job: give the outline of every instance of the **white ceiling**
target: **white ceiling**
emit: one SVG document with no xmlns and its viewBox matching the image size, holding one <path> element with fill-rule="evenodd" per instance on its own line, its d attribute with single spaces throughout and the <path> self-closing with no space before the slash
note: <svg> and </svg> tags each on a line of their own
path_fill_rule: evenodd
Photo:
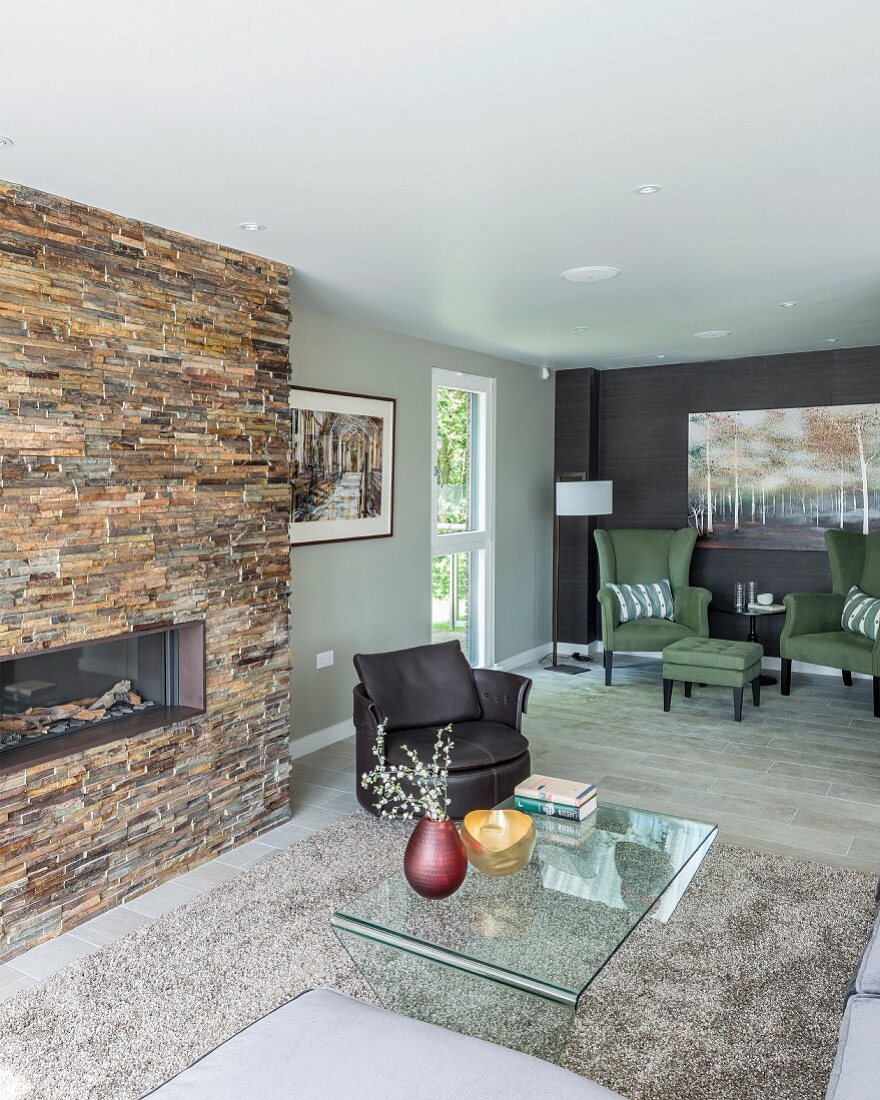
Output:
<svg viewBox="0 0 880 1100">
<path fill-rule="evenodd" d="M 285 261 L 297 269 L 297 304 L 428 338 L 550 366 L 612 366 L 781 352 L 810 348 L 880 343 L 880 7 L 875 0 L 445 0 L 70 0 L 3 0 L 0 127 L 16 144 L 0 153 L 0 177 Z M 560 280 L 563 268 L 608 263 L 624 270 L 616 280 L 584 286 Z M 709 343 L 691 335 L 703 329 L 731 329 L 733 336 Z M 640 197 L 631 189 L 648 181 L 663 184 L 659 195 Z M 242 219 L 267 223 L 259 236 L 237 230 Z"/>
</svg>

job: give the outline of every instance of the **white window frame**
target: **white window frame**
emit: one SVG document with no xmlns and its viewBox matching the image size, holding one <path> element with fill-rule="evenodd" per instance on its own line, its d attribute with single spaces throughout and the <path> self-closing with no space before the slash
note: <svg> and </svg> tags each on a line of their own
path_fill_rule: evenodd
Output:
<svg viewBox="0 0 880 1100">
<path fill-rule="evenodd" d="M 478 576 L 471 579 L 469 626 L 471 630 L 476 629 L 476 666 L 489 668 L 494 664 L 495 642 L 495 565 L 494 554 L 495 498 L 496 380 L 492 378 L 433 368 L 432 373 L 431 456 L 431 553 L 433 557 L 463 552 L 482 551 Z M 437 481 L 437 401 L 439 388 L 463 390 L 477 395 L 481 403 L 481 414 L 477 417 L 478 427 L 477 438 L 473 441 L 472 462 L 475 471 L 477 528 L 471 531 L 437 535 L 438 486 Z"/>
</svg>

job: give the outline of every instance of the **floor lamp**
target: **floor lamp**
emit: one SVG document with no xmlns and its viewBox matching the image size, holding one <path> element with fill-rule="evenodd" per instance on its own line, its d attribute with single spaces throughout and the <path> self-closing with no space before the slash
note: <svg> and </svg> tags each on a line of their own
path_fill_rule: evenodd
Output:
<svg viewBox="0 0 880 1100">
<path fill-rule="evenodd" d="M 560 559 L 560 517 L 573 516 L 587 517 L 610 514 L 612 510 L 612 481 L 590 481 L 582 480 L 557 480 L 555 486 L 553 565 L 553 628 L 552 671 L 573 675 L 588 671 L 590 669 L 568 665 L 559 665 L 558 660 L 559 563 Z"/>
</svg>

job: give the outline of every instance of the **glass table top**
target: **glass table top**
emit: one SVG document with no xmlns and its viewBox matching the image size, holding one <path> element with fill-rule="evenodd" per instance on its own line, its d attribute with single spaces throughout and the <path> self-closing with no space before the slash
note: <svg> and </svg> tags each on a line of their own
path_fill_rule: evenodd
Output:
<svg viewBox="0 0 880 1100">
<path fill-rule="evenodd" d="M 572 1006 L 638 924 L 658 902 L 652 916 L 668 920 L 718 833 L 716 825 L 600 802 L 596 811 L 582 823 L 535 815 L 537 842 L 531 861 L 522 871 L 507 877 L 491 878 L 470 867 L 460 891 L 443 901 L 424 900 L 410 889 L 401 870 L 354 899 L 330 918 L 335 928 Z M 514 808 L 512 798 L 500 808 Z"/>
</svg>

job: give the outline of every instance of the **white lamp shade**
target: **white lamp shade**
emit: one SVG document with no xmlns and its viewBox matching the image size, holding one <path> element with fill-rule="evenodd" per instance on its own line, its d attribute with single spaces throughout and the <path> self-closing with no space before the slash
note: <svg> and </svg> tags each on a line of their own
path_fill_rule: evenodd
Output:
<svg viewBox="0 0 880 1100">
<path fill-rule="evenodd" d="M 593 516 L 610 514 L 612 510 L 612 481 L 570 481 L 556 483 L 556 516 Z"/>
</svg>

